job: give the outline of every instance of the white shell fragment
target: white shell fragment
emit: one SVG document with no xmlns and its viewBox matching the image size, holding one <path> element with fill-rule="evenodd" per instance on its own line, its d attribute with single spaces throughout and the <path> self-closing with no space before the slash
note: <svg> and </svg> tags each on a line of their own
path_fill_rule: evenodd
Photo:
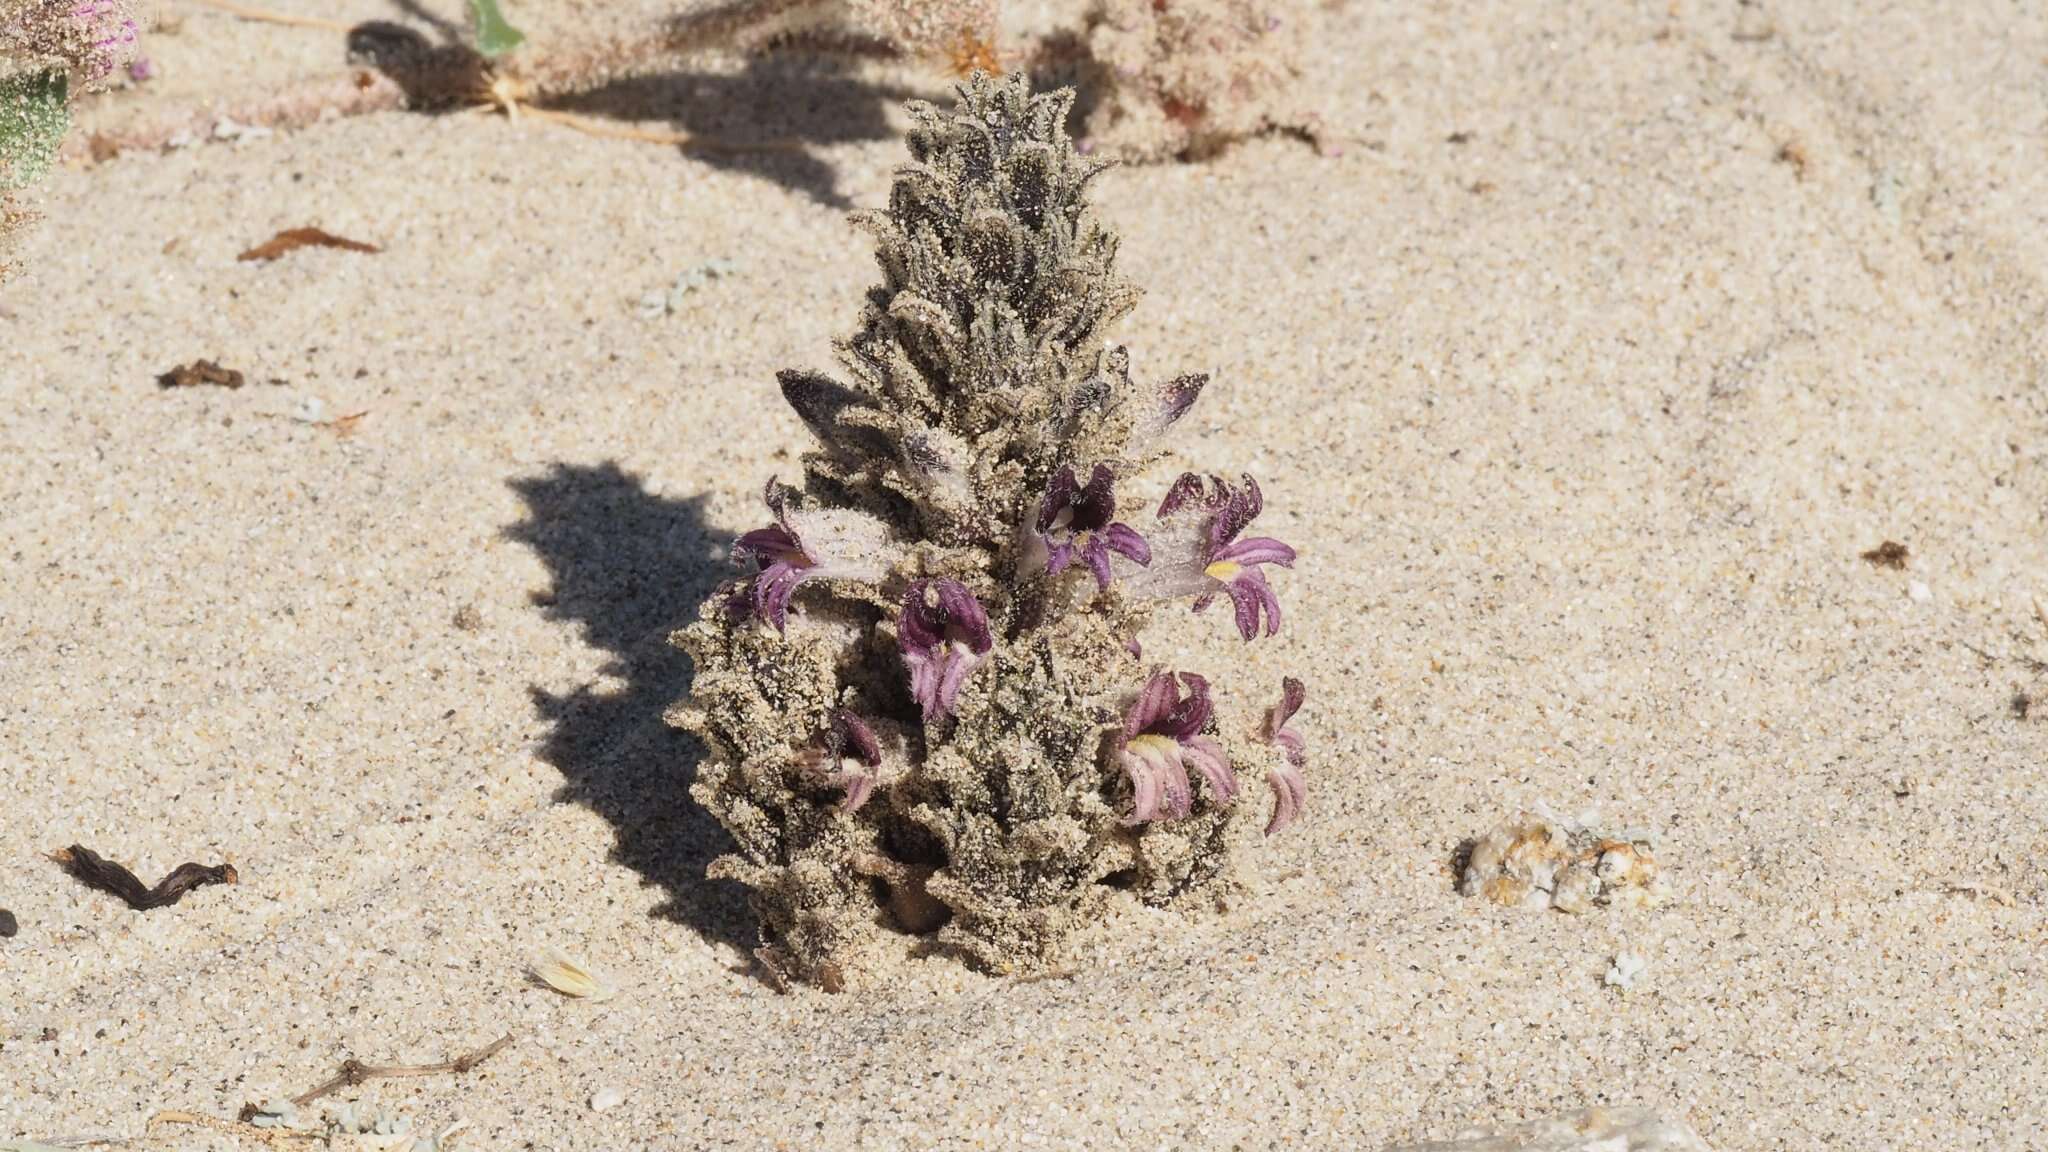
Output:
<svg viewBox="0 0 2048 1152">
<path fill-rule="evenodd" d="M 530 970 L 535 979 L 558 992 L 571 997 L 599 1002 L 608 999 L 615 994 L 615 988 L 579 960 L 558 949 L 550 949 L 531 964 Z"/>
<path fill-rule="evenodd" d="M 1459 883 L 1464 895 L 1478 895 L 1500 905 L 1581 914 L 1599 906 L 1654 907 L 1669 899 L 1669 886 L 1660 876 L 1647 834 L 1626 831 L 1608 835 L 1577 822 L 1568 824 L 1540 811 L 1525 813 L 1498 826 L 1475 842 Z"/>
<path fill-rule="evenodd" d="M 625 1093 L 616 1086 L 606 1086 L 596 1091 L 589 1100 L 589 1106 L 592 1111 L 601 1113 L 616 1107 L 625 1101 Z"/>
<path fill-rule="evenodd" d="M 1640 1109 L 1594 1109 L 1449 1141 L 1388 1147 L 1384 1152 L 1712 1152 L 1703 1140 L 1683 1122 Z"/>
</svg>

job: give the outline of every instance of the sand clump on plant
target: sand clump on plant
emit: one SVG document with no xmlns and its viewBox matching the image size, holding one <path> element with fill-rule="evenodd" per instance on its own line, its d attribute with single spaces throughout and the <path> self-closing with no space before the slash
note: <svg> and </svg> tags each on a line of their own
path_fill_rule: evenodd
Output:
<svg viewBox="0 0 2048 1152">
<path fill-rule="evenodd" d="M 952 110 L 911 104 L 910 162 L 897 170 L 888 208 L 859 217 L 876 238 L 883 282 L 870 291 L 859 331 L 839 346 L 847 383 L 802 370 L 781 373 L 781 392 L 817 438 L 798 484 L 768 483 L 769 525 L 740 537 L 734 553 L 756 571 L 707 602 L 698 621 L 675 637 L 696 663 L 693 694 L 673 715 L 710 746 L 691 793 L 720 819 L 739 846 L 713 869 L 748 886 L 762 935 L 761 957 L 779 975 L 839 987 L 860 977 L 863 956 L 895 931 L 926 934 L 993 971 L 1042 969 L 1118 890 L 1160 905 L 1225 873 L 1244 775 L 1265 779 L 1274 795 L 1269 832 L 1295 819 L 1305 798 L 1303 739 L 1289 723 L 1305 693 L 1291 678 L 1271 710 L 1219 719 L 1205 678 L 1146 665 L 1136 635 L 1156 604 L 1228 602 L 1244 640 L 1279 630 L 1281 607 L 1264 570 L 1293 564 L 1292 547 L 1245 533 L 1264 503 L 1256 481 L 1182 475 L 1150 517 L 1120 498 L 1207 381 L 1198 374 L 1142 385 L 1105 332 L 1138 298 L 1113 269 L 1118 241 L 1091 216 L 1083 193 L 1106 163 L 1076 154 L 1064 131 L 1071 93 L 1031 94 L 1026 81 L 974 77 Z"/>
</svg>

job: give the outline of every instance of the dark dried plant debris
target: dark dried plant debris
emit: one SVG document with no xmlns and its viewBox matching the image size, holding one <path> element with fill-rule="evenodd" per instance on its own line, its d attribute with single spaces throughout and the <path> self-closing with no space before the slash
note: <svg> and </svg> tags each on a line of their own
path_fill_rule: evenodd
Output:
<svg viewBox="0 0 2048 1152">
<path fill-rule="evenodd" d="M 2024 720 L 2029 717 L 2033 703 L 2033 698 L 2026 691 L 2017 691 L 2010 700 L 2009 705 L 2011 713 L 2015 718 Z"/>
<path fill-rule="evenodd" d="M 1878 546 L 1862 553 L 1860 558 L 1878 567 L 1899 570 L 1906 568 L 1910 554 L 1908 548 L 1899 542 L 1888 540 Z"/>
<path fill-rule="evenodd" d="M 268 241 L 241 253 L 238 257 L 239 262 L 269 262 L 300 248 L 320 247 L 372 254 L 381 253 L 380 247 L 337 236 L 318 228 L 305 227 L 281 231 Z"/>
<path fill-rule="evenodd" d="M 18 922 L 14 914 L 4 908 L 0 908 L 0 938 L 13 938 L 18 934 L 19 928 Z"/>
<path fill-rule="evenodd" d="M 225 368 L 212 360 L 201 359 L 186 365 L 176 367 L 158 377 L 159 386 L 166 389 L 185 388 L 210 385 L 239 390 L 247 381 L 242 371 Z"/>
<path fill-rule="evenodd" d="M 175 868 L 154 887 L 146 887 L 132 871 L 80 845 L 74 845 L 51 854 L 50 858 L 60 864 L 74 877 L 89 886 L 116 895 L 137 912 L 175 905 L 191 889 L 208 884 L 237 884 L 239 875 L 231 864 L 206 866 L 188 862 Z"/>
</svg>

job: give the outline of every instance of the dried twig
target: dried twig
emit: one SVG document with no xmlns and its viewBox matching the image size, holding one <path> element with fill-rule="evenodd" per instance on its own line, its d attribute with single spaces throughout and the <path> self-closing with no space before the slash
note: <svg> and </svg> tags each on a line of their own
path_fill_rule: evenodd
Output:
<svg viewBox="0 0 2048 1152">
<path fill-rule="evenodd" d="M 372 1079 L 401 1078 L 445 1074 L 464 1075 L 513 1042 L 514 1035 L 508 1034 L 476 1051 L 439 1064 L 380 1066 L 368 1065 L 352 1058 L 345 1061 L 336 1075 L 313 1089 L 292 1099 L 293 1106 L 304 1106 L 346 1087 L 356 1086 Z"/>
<path fill-rule="evenodd" d="M 348 34 L 353 27 L 350 23 L 315 17 L 303 16 L 239 4 L 228 0 L 190 0 L 195 4 L 233 15 L 246 20 L 282 25 L 315 28 Z"/>
<path fill-rule="evenodd" d="M 49 858 L 63 866 L 74 877 L 89 886 L 116 895 L 137 912 L 175 905 L 190 889 L 207 884 L 237 884 L 239 876 L 232 864 L 210 866 L 188 863 L 180 865 L 153 887 L 146 887 L 132 871 L 80 845 L 74 845 L 50 854 Z"/>
</svg>

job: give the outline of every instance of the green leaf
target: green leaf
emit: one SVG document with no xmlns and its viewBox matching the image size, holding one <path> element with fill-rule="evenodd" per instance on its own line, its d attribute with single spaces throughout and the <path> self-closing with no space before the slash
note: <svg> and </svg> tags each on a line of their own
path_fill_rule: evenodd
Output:
<svg viewBox="0 0 2048 1152">
<path fill-rule="evenodd" d="M 68 82 L 64 72 L 53 70 L 0 77 L 0 189 L 22 188 L 40 179 L 53 165 L 69 122 L 67 102 Z"/>
<path fill-rule="evenodd" d="M 469 0 L 475 31 L 477 49 L 484 57 L 494 59 L 511 51 L 524 42 L 525 36 L 505 20 L 495 0 Z"/>
</svg>

